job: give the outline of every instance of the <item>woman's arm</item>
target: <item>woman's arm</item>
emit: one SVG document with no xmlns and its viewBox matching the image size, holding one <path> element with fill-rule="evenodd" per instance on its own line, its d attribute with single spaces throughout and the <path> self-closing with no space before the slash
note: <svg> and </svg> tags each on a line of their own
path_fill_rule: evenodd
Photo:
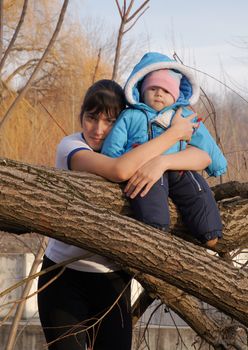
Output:
<svg viewBox="0 0 248 350">
<path fill-rule="evenodd" d="M 192 119 L 197 115 L 193 114 L 187 118 L 181 118 L 181 110 L 179 109 L 174 117 L 172 126 L 161 135 L 153 139 L 148 142 L 137 147 L 118 158 L 111 158 L 95 152 L 84 150 L 76 152 L 72 157 L 70 165 L 72 170 L 90 172 L 104 177 L 112 181 L 119 182 L 127 180 L 142 166 L 153 158 L 161 154 L 173 145 L 180 140 L 188 140 L 192 137 L 193 127 L 198 127 L 198 123 L 192 123 Z"/>
<path fill-rule="evenodd" d="M 188 146 L 186 149 L 177 153 L 166 155 L 162 155 L 155 157 L 149 161 L 140 168 L 137 171 L 129 180 L 127 185 L 125 189 L 126 195 L 134 198 L 142 189 L 141 196 L 145 196 L 154 184 L 162 175 L 165 171 L 170 170 L 194 170 L 196 171 L 205 169 L 211 162 L 211 158 L 209 156 L 206 152 L 192 146 Z"/>
<path fill-rule="evenodd" d="M 207 166 L 211 164 L 212 161 L 208 153 L 198 148 L 191 146 L 186 146 L 188 147 L 184 150 L 173 154 L 169 154 L 164 156 L 158 156 L 157 158 L 161 159 L 164 158 L 163 162 L 164 170 L 164 171 L 169 170 L 190 170 L 197 171 L 204 170 Z"/>
</svg>

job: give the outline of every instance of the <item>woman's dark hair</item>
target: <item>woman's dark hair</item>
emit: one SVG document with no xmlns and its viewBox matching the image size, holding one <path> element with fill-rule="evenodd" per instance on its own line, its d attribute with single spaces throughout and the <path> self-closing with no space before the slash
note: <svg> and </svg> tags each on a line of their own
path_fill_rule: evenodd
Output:
<svg viewBox="0 0 248 350">
<path fill-rule="evenodd" d="M 118 115 L 126 106 L 125 97 L 123 90 L 119 84 L 112 80 L 103 79 L 98 81 L 91 86 L 87 91 L 85 96 L 81 107 L 80 118 L 81 125 L 82 123 L 83 116 L 85 112 L 92 112 L 97 115 L 100 113 L 104 113 L 105 114 L 112 119 L 117 117 Z"/>
</svg>

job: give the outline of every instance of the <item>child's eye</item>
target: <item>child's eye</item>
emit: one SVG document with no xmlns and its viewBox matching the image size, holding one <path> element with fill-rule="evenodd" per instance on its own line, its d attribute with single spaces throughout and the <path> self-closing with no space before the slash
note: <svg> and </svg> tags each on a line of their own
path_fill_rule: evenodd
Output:
<svg viewBox="0 0 248 350">
<path fill-rule="evenodd" d="M 158 89 L 156 87 L 152 87 L 151 86 L 150 91 L 154 92 Z"/>
</svg>

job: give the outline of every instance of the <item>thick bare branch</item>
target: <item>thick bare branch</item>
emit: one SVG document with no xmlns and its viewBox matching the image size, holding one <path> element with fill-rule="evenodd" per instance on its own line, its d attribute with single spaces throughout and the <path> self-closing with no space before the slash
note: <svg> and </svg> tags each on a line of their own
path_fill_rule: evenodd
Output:
<svg viewBox="0 0 248 350">
<path fill-rule="evenodd" d="M 224 227 L 224 237 L 216 247 L 216 251 L 223 254 L 232 250 L 239 248 L 240 242 L 248 248 L 247 219 L 248 214 L 247 203 L 248 198 L 247 189 L 247 183 L 242 183 L 230 182 L 230 183 L 219 185 L 213 188 L 214 192 L 216 191 L 218 197 L 221 187 L 227 188 L 231 187 L 232 191 L 229 196 L 223 194 L 220 199 L 224 197 L 226 200 L 218 202 Z M 66 182 L 72 187 L 81 199 L 107 209 L 113 210 L 119 214 L 127 216 L 131 216 L 129 203 L 122 191 L 123 186 L 115 183 L 108 182 L 102 178 L 97 176 L 84 173 L 71 172 Z M 191 237 L 186 229 L 182 224 L 175 206 L 170 202 L 171 233 L 192 241 Z M 0 166 L 7 166 L 14 171 L 22 171 L 26 172 L 27 165 L 9 160 L 0 159 Z M 52 177 L 54 172 L 46 167 L 45 173 Z M 33 171 L 39 173 L 43 168 L 32 166 Z M 96 191 L 90 184 L 92 180 L 99 191 Z M 243 192 L 243 198 L 236 197 Z M 84 185 L 82 187 L 82 181 Z"/>
<path fill-rule="evenodd" d="M 240 183 L 236 181 L 232 181 L 227 183 L 213 187 L 212 189 L 214 193 L 216 201 L 219 201 L 225 199 L 236 197 L 238 196 L 242 198 L 248 198 L 248 184 L 246 183 Z"/>
<path fill-rule="evenodd" d="M 135 0 L 131 0 L 126 10 L 126 1 L 124 1 L 124 6 L 123 11 L 120 10 L 120 6 L 118 1 L 116 1 L 119 13 L 120 13 L 121 21 L 118 33 L 117 42 L 115 51 L 114 66 L 113 64 L 112 79 L 116 79 L 119 65 L 121 48 L 123 35 L 131 29 L 135 24 L 140 17 L 144 14 L 145 10 L 141 13 L 131 26 L 126 30 L 125 29 L 126 24 L 135 18 L 144 7 L 147 3 L 148 4 L 149 0 L 144 1 L 144 3 L 129 17 L 128 17 L 133 6 Z"/>
<path fill-rule="evenodd" d="M 191 244 L 173 236 L 163 234 L 159 231 L 131 219 L 115 213 L 110 209 L 115 205 L 111 191 L 117 185 L 111 184 L 109 189 L 101 178 L 104 191 L 98 186 L 100 182 L 96 176 L 84 175 L 49 169 L 22 165 L 15 162 L 1 161 L 0 166 L 1 191 L 0 212 L 1 225 L 7 222 L 13 228 L 18 228 L 28 231 L 35 231 L 78 246 L 84 247 L 107 256 L 119 262 L 149 274 L 193 295 L 225 312 L 245 325 L 248 325 L 248 275 L 246 271 L 232 267 L 227 263 L 207 253 L 205 249 Z M 243 219 L 247 236 L 247 214 L 242 218 L 240 213 L 239 218 Z M 233 210 L 229 211 L 229 221 L 231 221 Z M 95 205 L 103 202 L 104 209 Z M 248 204 L 246 200 L 242 205 L 247 208 Z M 91 198 L 88 202 L 84 199 Z"/>
</svg>

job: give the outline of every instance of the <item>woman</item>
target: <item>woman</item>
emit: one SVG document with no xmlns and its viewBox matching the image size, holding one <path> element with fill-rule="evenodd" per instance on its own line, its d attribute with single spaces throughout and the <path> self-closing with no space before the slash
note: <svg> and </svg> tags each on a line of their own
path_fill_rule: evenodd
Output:
<svg viewBox="0 0 248 350">
<path fill-rule="evenodd" d="M 85 349 L 86 345 L 95 350 L 131 350 L 132 332 L 130 292 L 130 277 L 113 261 L 85 250 L 51 239 L 44 255 L 43 269 L 71 258 L 81 256 L 80 260 L 70 263 L 62 273 L 56 278 L 61 268 L 52 271 L 39 278 L 39 290 L 54 277 L 53 282 L 38 294 L 38 305 L 41 322 L 48 345 L 50 350 L 74 350 Z M 125 181 L 132 177 L 132 182 L 128 186 L 129 193 L 136 190 L 135 181 L 135 172 L 140 177 L 143 172 L 142 183 L 146 190 L 168 169 L 186 169 L 199 170 L 205 168 L 210 162 L 209 156 L 204 152 L 194 148 L 190 148 L 174 156 L 159 156 L 167 149 L 179 140 L 190 140 L 193 130 L 198 124 L 190 122 L 195 115 L 186 119 L 181 117 L 179 112 L 175 117 L 172 126 L 162 135 L 118 158 L 113 159 L 98 153 L 101 149 L 104 140 L 111 129 L 120 111 L 125 108 L 125 98 L 121 87 L 112 80 L 100 80 L 90 87 L 85 96 L 80 115 L 82 131 L 64 138 L 58 146 L 56 164 L 58 168 L 80 171 L 85 171 L 99 175 L 116 182 Z"/>
</svg>

